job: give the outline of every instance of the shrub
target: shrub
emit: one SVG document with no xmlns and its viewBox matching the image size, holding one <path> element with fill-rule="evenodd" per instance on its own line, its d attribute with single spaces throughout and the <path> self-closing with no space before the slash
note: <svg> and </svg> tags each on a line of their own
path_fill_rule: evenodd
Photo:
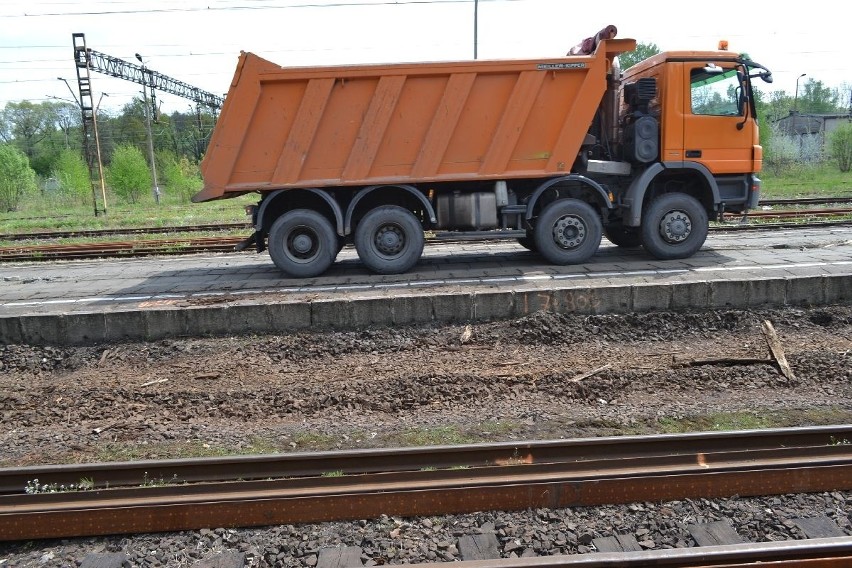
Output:
<svg viewBox="0 0 852 568">
<path fill-rule="evenodd" d="M 4 143 L 0 148 L 0 209 L 8 212 L 15 211 L 25 194 L 37 191 L 36 176 L 25 154 L 15 147 Z"/>
<path fill-rule="evenodd" d="M 201 189 L 203 184 L 199 172 L 198 166 L 185 157 L 178 158 L 173 155 L 169 155 L 161 158 L 160 163 L 163 164 L 163 176 L 166 184 L 172 194 L 178 196 L 183 200 L 189 202 L 192 195 Z"/>
<path fill-rule="evenodd" d="M 60 153 L 52 174 L 59 184 L 59 191 L 72 202 L 78 204 L 87 204 L 91 199 L 92 186 L 88 166 L 80 153 L 66 148 Z"/>
<path fill-rule="evenodd" d="M 107 169 L 107 179 L 111 188 L 117 195 L 134 204 L 138 202 L 146 190 L 152 186 L 152 178 L 148 165 L 141 151 L 133 145 L 125 144 L 116 148 L 110 165 Z"/>
<path fill-rule="evenodd" d="M 852 167 L 852 121 L 840 126 L 829 134 L 828 145 L 829 153 L 833 160 L 835 160 L 841 172 L 849 172 Z"/>
</svg>

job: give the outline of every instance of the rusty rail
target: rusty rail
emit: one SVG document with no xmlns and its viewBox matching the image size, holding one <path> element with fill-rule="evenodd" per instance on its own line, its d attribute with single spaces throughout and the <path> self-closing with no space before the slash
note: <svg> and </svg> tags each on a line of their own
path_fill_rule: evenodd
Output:
<svg viewBox="0 0 852 568">
<path fill-rule="evenodd" d="M 320 476 L 331 471 L 352 475 L 368 473 L 414 471 L 426 468 L 441 469 L 517 464 L 580 463 L 606 458 L 611 460 L 650 459 L 657 457 L 697 460 L 699 454 L 770 451 L 793 448 L 818 448 L 852 442 L 852 424 L 795 428 L 783 428 L 726 432 L 702 432 L 672 435 L 619 436 L 554 440 L 488 443 L 482 444 L 369 449 L 185 459 L 52 465 L 0 468 L 0 495 L 22 493 L 27 483 L 37 478 L 42 485 L 76 484 L 81 478 L 90 480 L 93 488 L 145 485 L 154 480 L 173 483 L 188 483 Z"/>
<path fill-rule="evenodd" d="M 742 568 L 755 568 L 759 566 L 778 568 L 845 568 L 852 564 L 852 538 L 837 537 L 799 541 L 770 542 L 619 553 L 603 553 L 470 561 L 453 563 L 453 568 L 644 568 L 651 566 L 674 568 L 705 568 L 709 567 Z M 430 563 L 425 566 L 436 566 L 440 563 Z"/>
<path fill-rule="evenodd" d="M 676 445 L 680 436 L 647 437 L 648 446 L 635 447 L 642 437 L 604 440 L 574 440 L 574 459 L 559 461 L 517 460 L 507 465 L 411 469 L 400 469 L 392 450 L 377 453 L 393 465 L 379 469 L 380 461 L 373 461 L 374 474 L 330 469 L 319 475 L 284 479 L 123 488 L 66 493 L 0 496 L 0 540 L 12 540 L 125 533 L 184 530 L 220 526 L 253 526 L 370 518 L 383 514 L 407 516 L 457 513 L 485 510 L 514 510 L 539 507 L 561 507 L 665 500 L 810 492 L 852 489 L 852 445 L 846 443 L 849 426 L 836 429 L 834 435 L 822 430 L 822 442 L 807 438 L 821 429 L 775 430 L 763 442 L 773 438 L 775 447 L 755 447 L 760 432 L 686 435 L 680 452 L 664 450 L 664 440 Z M 407 468 L 431 454 L 446 457 L 447 448 L 425 449 Z M 480 446 L 459 446 L 459 453 L 483 451 Z M 334 458 L 335 452 L 324 454 L 325 459 Z M 325 461 L 323 467 L 333 466 L 334 461 Z M 737 447 L 738 441 L 751 448 Z"/>
</svg>

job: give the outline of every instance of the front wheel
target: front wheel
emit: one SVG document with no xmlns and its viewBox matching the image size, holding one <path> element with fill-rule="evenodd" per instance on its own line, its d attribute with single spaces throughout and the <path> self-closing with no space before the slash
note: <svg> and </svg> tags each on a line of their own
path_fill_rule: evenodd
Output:
<svg viewBox="0 0 852 568">
<path fill-rule="evenodd" d="M 659 259 L 664 260 L 687 258 L 696 253 L 704 243 L 708 233 L 709 225 L 707 212 L 698 200 L 689 195 L 681 193 L 668 193 L 657 197 L 643 215 L 641 231 L 643 245 L 650 254 Z"/>
<path fill-rule="evenodd" d="M 330 267 L 338 251 L 338 239 L 330 221 L 320 213 L 305 209 L 297 209 L 281 215 L 273 224 L 270 230 L 268 240 L 268 248 L 270 256 L 277 267 L 290 276 L 302 278 L 318 276 Z"/>
<path fill-rule="evenodd" d="M 357 253 L 362 262 L 372 271 L 381 274 L 403 274 L 417 263 L 422 253 L 425 241 L 422 225 L 411 211 L 398 206 L 381 206 L 370 211 L 364 216 L 355 228 L 354 240 Z"/>
<path fill-rule="evenodd" d="M 541 255 L 553 264 L 563 265 L 583 263 L 598 251 L 602 236 L 602 224 L 599 216 L 589 204 L 575 199 L 562 199 L 552 203 L 545 208 L 536 221 L 534 233 L 536 247 Z"/>
</svg>

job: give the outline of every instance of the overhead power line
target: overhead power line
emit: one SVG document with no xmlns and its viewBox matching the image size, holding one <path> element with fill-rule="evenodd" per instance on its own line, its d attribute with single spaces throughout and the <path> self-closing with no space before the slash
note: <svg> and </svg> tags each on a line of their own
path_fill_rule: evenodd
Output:
<svg viewBox="0 0 852 568">
<path fill-rule="evenodd" d="M 403 0 L 397 1 L 389 0 L 381 2 L 368 2 L 364 1 L 348 2 L 313 3 L 270 5 L 242 5 L 220 6 L 181 7 L 111 10 L 107 9 L 101 10 L 7 14 L 3 17 L 32 17 L 85 15 L 87 16 L 102 15 L 163 13 L 257 10 L 309 8 L 367 7 L 372 6 L 403 5 L 473 4 L 475 0 Z M 524 2 L 529 0 L 478 0 L 485 2 Z"/>
<path fill-rule="evenodd" d="M 180 96 L 201 105 L 216 109 L 221 108 L 224 101 L 222 97 L 198 88 L 150 69 L 143 65 L 139 65 L 87 48 L 85 49 L 75 49 L 76 66 L 88 67 L 92 71 L 99 72 L 114 77 L 130 81 L 161 91 Z"/>
</svg>

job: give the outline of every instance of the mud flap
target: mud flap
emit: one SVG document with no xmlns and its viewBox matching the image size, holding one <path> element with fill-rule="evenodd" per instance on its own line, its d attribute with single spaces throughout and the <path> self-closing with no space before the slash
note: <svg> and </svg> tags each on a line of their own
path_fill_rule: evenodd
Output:
<svg viewBox="0 0 852 568">
<path fill-rule="evenodd" d="M 262 239 L 258 239 L 258 232 L 254 232 L 254 233 L 244 240 L 236 245 L 235 246 L 235 251 L 240 252 L 245 250 L 253 244 L 255 244 L 258 253 L 263 251 L 265 247 L 263 248 Z"/>
</svg>

